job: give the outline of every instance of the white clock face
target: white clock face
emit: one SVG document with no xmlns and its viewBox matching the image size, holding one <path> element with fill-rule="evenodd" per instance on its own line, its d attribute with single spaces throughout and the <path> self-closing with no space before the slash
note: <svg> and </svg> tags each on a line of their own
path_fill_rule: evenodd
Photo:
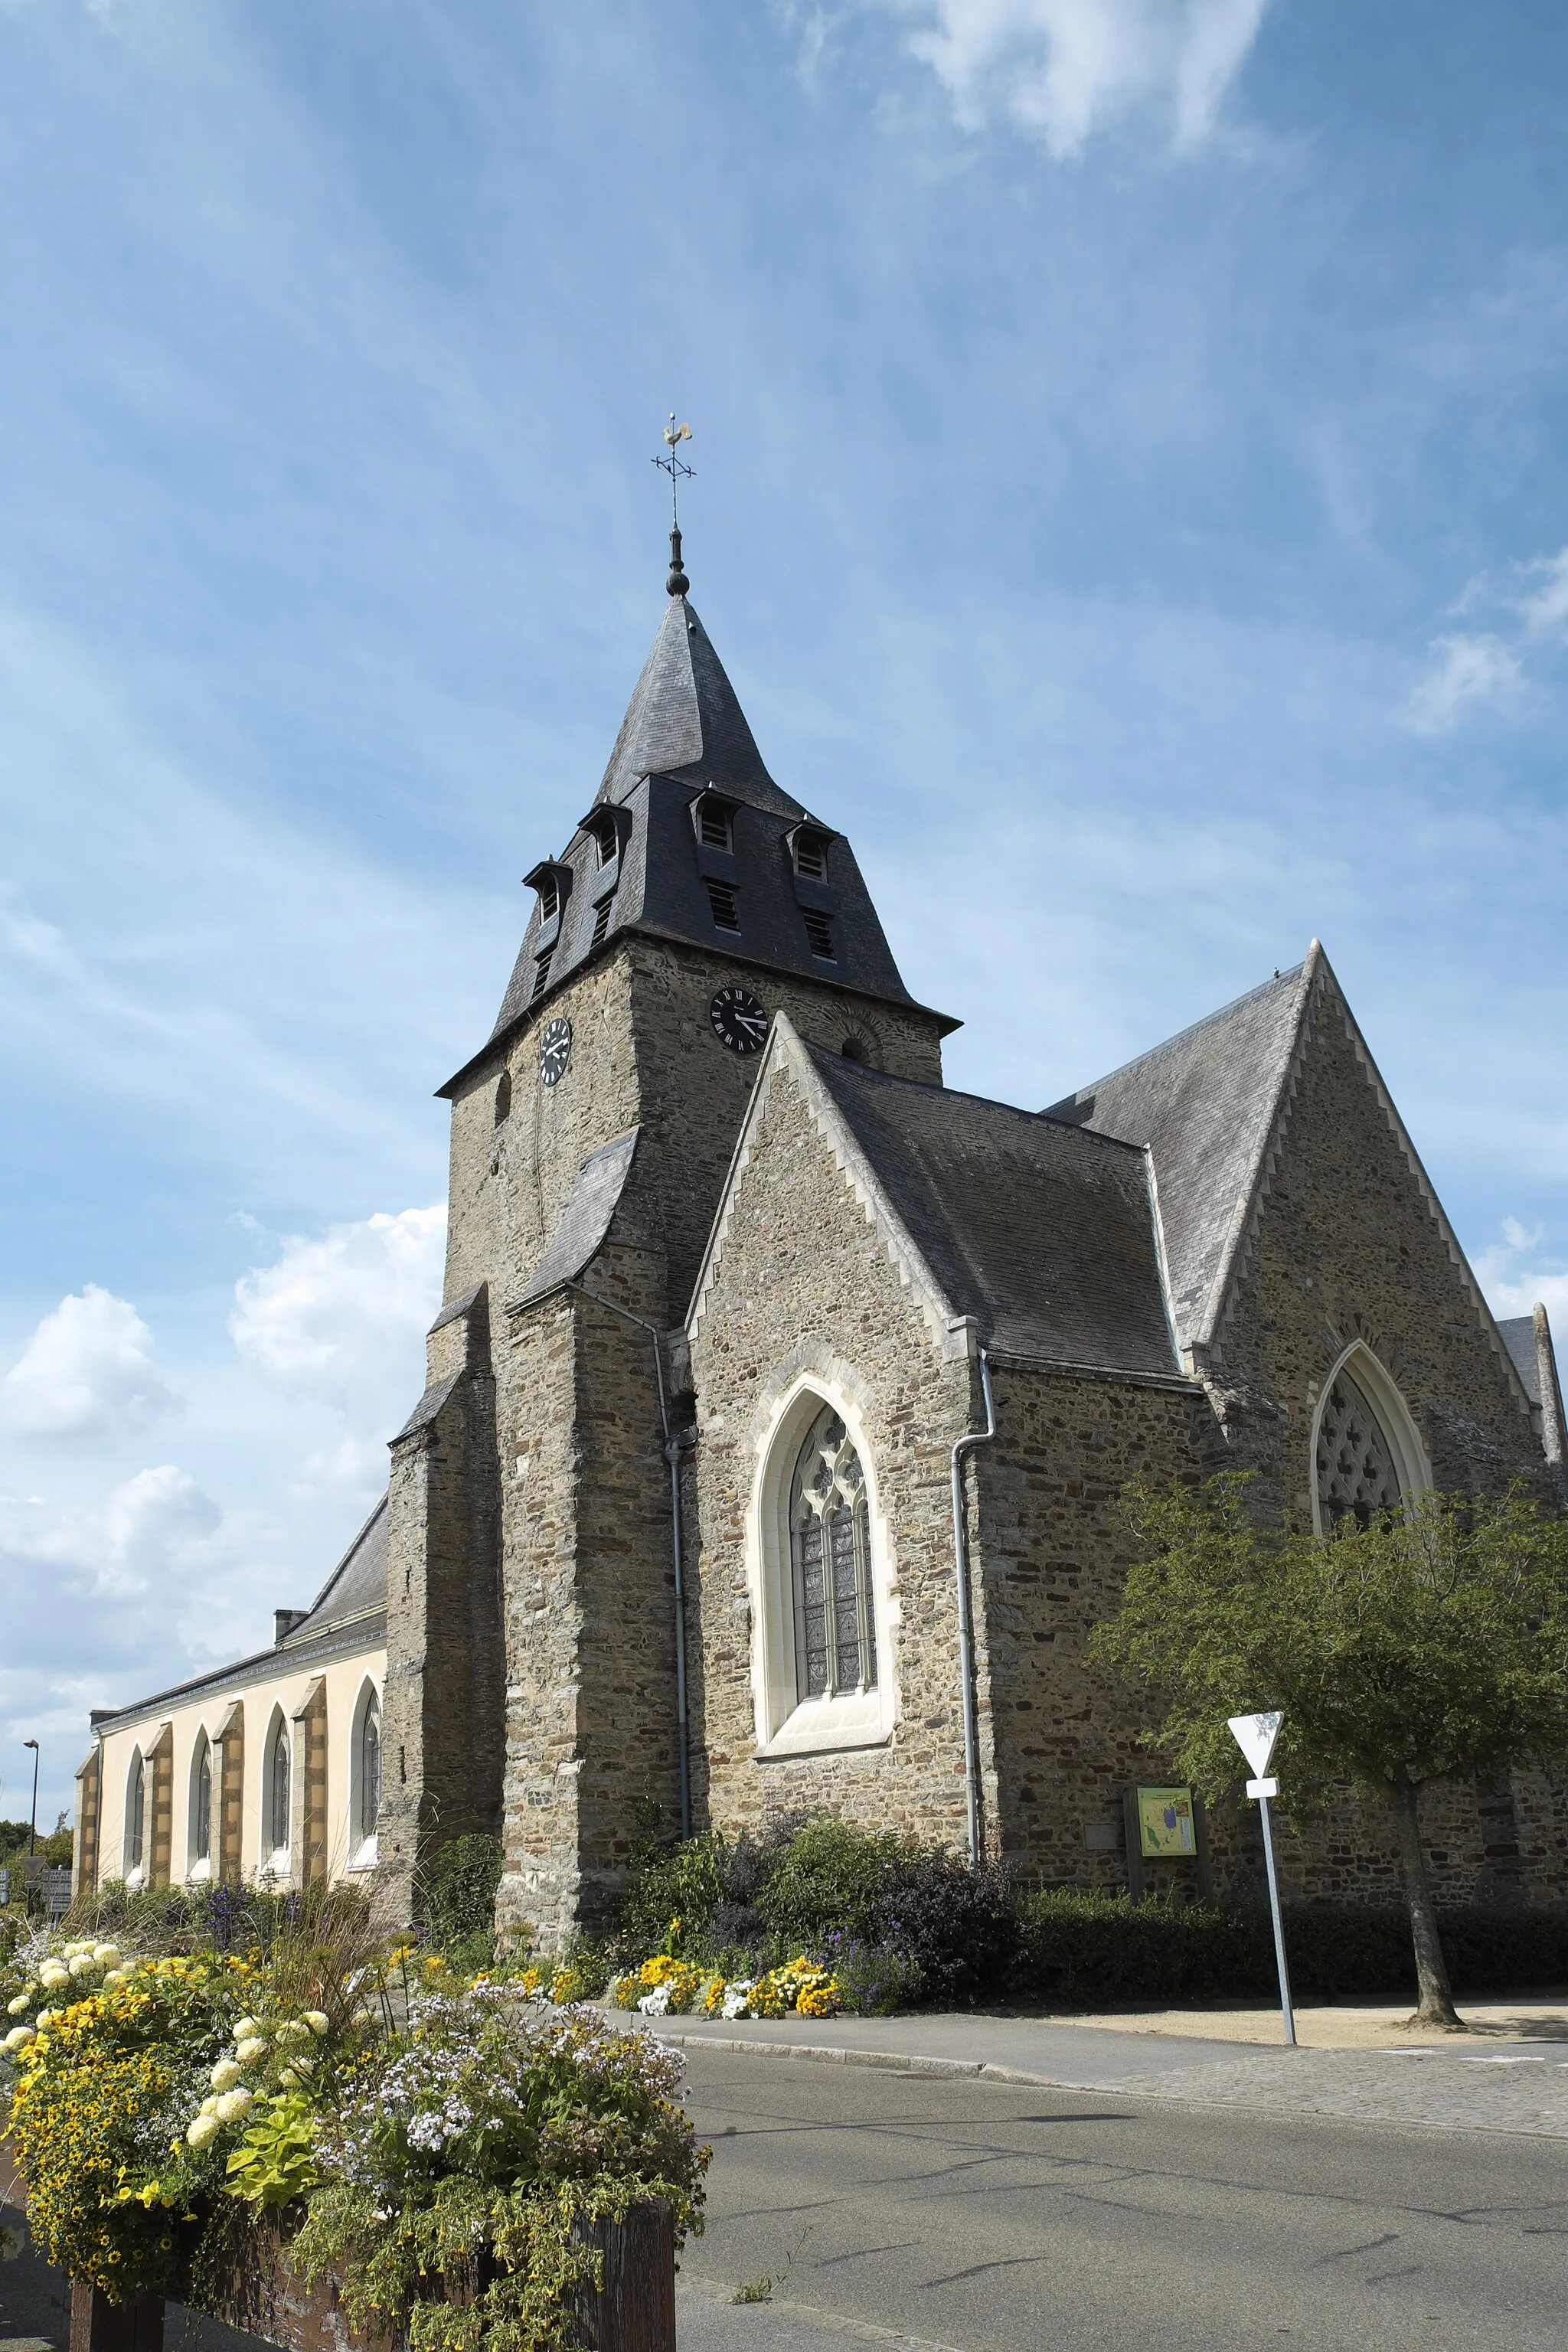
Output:
<svg viewBox="0 0 1568 2352">
<path fill-rule="evenodd" d="M 710 1025 L 721 1042 L 732 1051 L 744 1056 L 759 1052 L 767 1036 L 768 1016 L 763 1006 L 746 988 L 732 984 L 718 991 L 711 1000 L 710 1010 Z"/>
<path fill-rule="evenodd" d="M 557 1017 L 549 1024 L 543 1033 L 539 1052 L 539 1073 L 542 1083 L 548 1087 L 553 1087 L 564 1074 L 570 1058 L 573 1034 L 570 1021 L 563 1017 Z"/>
</svg>

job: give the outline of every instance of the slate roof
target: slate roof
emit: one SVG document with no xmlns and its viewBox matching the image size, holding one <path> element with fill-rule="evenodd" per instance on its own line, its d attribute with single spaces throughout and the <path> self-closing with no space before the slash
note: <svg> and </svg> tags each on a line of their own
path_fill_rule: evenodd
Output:
<svg viewBox="0 0 1568 2352">
<path fill-rule="evenodd" d="M 566 1203 L 541 1256 L 525 1279 L 518 1299 L 510 1303 L 508 1311 L 531 1303 L 563 1282 L 579 1277 L 606 1239 L 632 1165 L 639 1131 L 634 1129 L 592 1153 L 582 1164 Z"/>
<path fill-rule="evenodd" d="M 388 1496 L 382 1496 L 310 1610 L 280 1646 L 287 1650 L 320 1633 L 386 1606 L 388 1562 Z"/>
<path fill-rule="evenodd" d="M 1177 1334 L 1183 1348 L 1209 1342 L 1220 1307 L 1233 1250 L 1249 1212 L 1295 1055 L 1312 983 L 1325 961 L 1315 943 L 1310 957 L 1113 1073 L 1050 1107 L 1047 1115 L 1151 1150 Z"/>
<path fill-rule="evenodd" d="M 1163 1293 L 1145 1157 L 1141 1150 L 1049 1118 L 970 1095 L 917 1085 L 845 1060 L 803 1039 L 796 1041 L 868 1165 L 880 1192 L 917 1246 L 954 1314 L 976 1317 L 982 1343 L 1005 1353 L 1039 1361 L 1168 1377 L 1180 1376 Z"/>
<path fill-rule="evenodd" d="M 688 943 L 750 966 L 809 977 L 849 992 L 905 1005 L 911 1003 L 848 841 L 809 814 L 771 778 L 717 653 L 687 598 L 672 596 L 628 708 L 597 795 L 558 859 L 547 861 L 559 905 L 552 916 L 540 895 L 487 1046 L 438 1091 L 450 1096 L 500 1041 L 548 1004 L 563 982 L 628 931 Z M 709 790 L 733 810 L 731 851 L 701 843 L 692 806 Z M 826 837 L 826 877 L 820 880 L 797 874 L 791 838 L 803 821 Z M 707 885 L 712 881 L 731 887 L 740 929 L 720 928 Z M 827 919 L 832 955 L 815 953 L 805 919 L 808 911 Z M 607 819 L 615 828 L 613 855 L 605 861 L 595 831 Z M 545 987 L 535 993 L 541 959 L 550 955 Z"/>
<path fill-rule="evenodd" d="M 1498 1320 L 1498 1330 L 1532 1403 L 1538 1405 L 1542 1402 L 1540 1367 L 1534 1318 L 1532 1315 Z"/>
<path fill-rule="evenodd" d="M 630 701 L 595 803 L 624 803 L 645 776 L 658 772 L 698 786 L 715 781 L 753 806 L 797 822 L 808 813 L 775 783 L 767 771 L 737 697 L 708 635 L 686 597 L 670 598 Z"/>
</svg>

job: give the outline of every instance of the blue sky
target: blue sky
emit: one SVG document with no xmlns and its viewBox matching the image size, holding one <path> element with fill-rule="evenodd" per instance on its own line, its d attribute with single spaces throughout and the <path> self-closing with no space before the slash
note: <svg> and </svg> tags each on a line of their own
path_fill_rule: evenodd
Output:
<svg viewBox="0 0 1568 2352">
<path fill-rule="evenodd" d="M 1568 14 L 1515 0 L 842 0 L 835 6 L 492 0 L 0 0 L 0 976 L 6 1144 L 0 1294 L 0 1812 L 23 1808 L 23 1737 L 45 1738 L 44 1812 L 68 1802 L 88 1711 L 268 1639 L 272 1605 L 307 1601 L 373 1497 L 438 1290 L 445 1116 L 431 1092 L 489 1031 L 526 910 L 519 879 L 589 799 L 664 599 L 658 425 L 672 406 L 696 427 L 686 550 L 699 606 L 782 783 L 852 835 L 910 989 L 964 1018 L 947 1061 L 954 1083 L 1035 1106 L 1089 1079 L 1324 941 L 1458 1230 L 1503 1312 L 1545 1296 L 1568 1333 L 1568 833 L 1562 748 L 1568 709 Z"/>
</svg>

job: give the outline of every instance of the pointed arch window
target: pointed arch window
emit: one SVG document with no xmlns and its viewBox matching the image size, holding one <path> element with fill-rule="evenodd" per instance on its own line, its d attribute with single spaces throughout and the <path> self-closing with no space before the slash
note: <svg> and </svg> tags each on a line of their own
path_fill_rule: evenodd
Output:
<svg viewBox="0 0 1568 2352">
<path fill-rule="evenodd" d="M 134 1752 L 128 1779 L 125 1822 L 124 1854 L 125 1875 L 128 1879 L 140 1874 L 143 1865 L 145 1843 L 146 1769 L 144 1759 L 139 1749 Z"/>
<path fill-rule="evenodd" d="M 213 1770 L 211 1744 L 204 1728 L 199 1734 L 192 1765 L 188 1843 L 188 1874 L 200 1875 L 211 1871 Z"/>
<path fill-rule="evenodd" d="M 275 1866 L 280 1859 L 286 1865 L 291 1841 L 291 1746 L 288 1724 L 279 1711 L 275 1717 L 266 1757 L 264 1784 L 265 1845 Z"/>
<path fill-rule="evenodd" d="M 360 1736 L 360 1785 L 359 1828 L 362 1843 L 376 1836 L 381 1796 L 381 1715 L 379 1703 L 373 1691 L 365 1707 Z"/>
<path fill-rule="evenodd" d="M 1342 1526 L 1369 1527 L 1385 1513 L 1401 1511 L 1407 1497 L 1425 1492 L 1433 1482 L 1425 1452 L 1408 1410 L 1394 1381 L 1364 1344 L 1357 1342 L 1340 1359 L 1321 1398 L 1313 1430 L 1313 1501 L 1318 1528 L 1325 1535 Z"/>
<path fill-rule="evenodd" d="M 789 1509 L 794 1592 L 797 1696 L 803 1701 L 872 1690 L 877 1685 L 877 1659 L 866 1483 L 858 1454 L 837 1413 L 829 1406 L 817 1414 L 799 1452 L 791 1485 Z"/>
</svg>

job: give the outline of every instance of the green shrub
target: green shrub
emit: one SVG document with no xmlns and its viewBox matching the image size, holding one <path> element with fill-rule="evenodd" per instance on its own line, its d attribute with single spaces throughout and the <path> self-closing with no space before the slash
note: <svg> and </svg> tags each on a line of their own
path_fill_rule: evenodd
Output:
<svg viewBox="0 0 1568 2352">
<path fill-rule="evenodd" d="M 456 1969 L 479 1969 L 495 1958 L 495 1899 L 505 1860 L 500 1839 L 473 1833 L 452 1842 L 438 1851 L 425 1874 L 418 1906 L 421 1924 L 427 1937 Z"/>
<path fill-rule="evenodd" d="M 1020 1906 L 1021 1937 L 1014 1989 L 1021 1997 L 1068 2006 L 1171 2005 L 1213 2000 L 1271 2000 L 1278 1989 L 1270 1919 L 1264 1907 L 1172 1906 L 1093 1894 L 1053 1893 L 1026 1896 Z M 1293 1992 L 1303 1999 L 1415 1998 L 1416 1980 L 1408 1916 L 1403 1906 L 1316 1901 L 1287 1904 L 1283 1917 Z M 1568 1981 L 1568 1910 L 1505 1910 L 1467 1906 L 1438 1915 L 1454 1988 L 1472 1997 Z"/>
<path fill-rule="evenodd" d="M 620 1924 L 622 1943 L 639 1958 L 667 1949 L 678 1956 L 704 1953 L 715 1914 L 727 1899 L 726 1866 L 732 1851 L 719 1832 L 710 1832 L 650 1853 L 637 1870 L 624 1902 Z"/>
<path fill-rule="evenodd" d="M 783 1944 L 816 1949 L 836 1932 L 868 1939 L 875 1937 L 878 1895 L 894 1866 L 913 1863 L 921 1850 L 894 1832 L 866 1833 L 831 1819 L 805 1823 L 788 1839 L 754 1898 L 754 1907 Z"/>
</svg>

